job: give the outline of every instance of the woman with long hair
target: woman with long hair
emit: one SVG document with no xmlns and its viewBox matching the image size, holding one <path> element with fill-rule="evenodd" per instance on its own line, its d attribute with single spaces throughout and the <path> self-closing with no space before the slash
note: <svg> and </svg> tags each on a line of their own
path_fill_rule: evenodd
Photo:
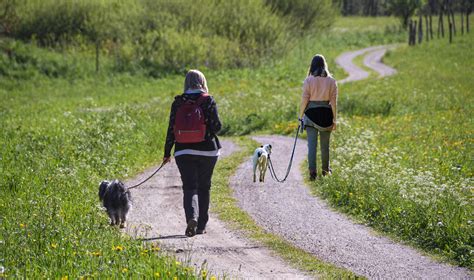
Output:
<svg viewBox="0 0 474 280">
<path fill-rule="evenodd" d="M 303 120 L 305 128 L 307 132 L 308 144 L 308 165 L 310 180 L 315 180 L 317 177 L 317 172 L 316 161 L 318 137 L 320 141 L 320 145 L 322 166 L 322 176 L 331 175 L 332 171 L 330 167 L 329 155 L 330 137 L 332 131 L 336 129 L 337 103 L 338 88 L 336 81 L 329 72 L 326 61 L 323 55 L 317 54 L 313 58 L 303 85 L 303 92 L 300 107 L 299 117 Z"/>
<path fill-rule="evenodd" d="M 208 94 L 207 82 L 205 77 L 199 70 L 190 70 L 186 75 L 184 85 L 184 93 L 175 97 L 171 107 L 168 130 L 164 150 L 163 164 L 170 161 L 172 149 L 175 145 L 174 155 L 181 177 L 183 185 L 183 203 L 187 226 L 184 234 L 189 237 L 204 233 L 209 217 L 208 213 L 210 198 L 211 179 L 221 146 L 216 135 L 222 127 L 217 111 L 217 106 L 212 96 Z M 194 121 L 187 121 L 186 117 L 191 118 L 197 111 L 196 118 L 205 117 L 201 120 L 204 124 L 192 130 L 179 129 L 180 123 L 185 122 L 194 123 Z M 182 105 L 193 109 L 183 114 Z"/>
</svg>

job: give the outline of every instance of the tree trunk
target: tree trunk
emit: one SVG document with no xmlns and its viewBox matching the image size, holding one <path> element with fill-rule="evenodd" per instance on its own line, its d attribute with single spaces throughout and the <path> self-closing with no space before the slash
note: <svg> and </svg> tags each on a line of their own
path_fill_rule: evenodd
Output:
<svg viewBox="0 0 474 280">
<path fill-rule="evenodd" d="M 439 15 L 438 23 L 437 34 L 437 38 L 439 39 L 440 37 L 441 23 L 440 24 L 441 20 L 441 15 Z"/>
<path fill-rule="evenodd" d="M 99 63 L 100 47 L 100 40 L 97 40 L 96 43 L 96 72 L 99 72 Z"/>
<path fill-rule="evenodd" d="M 416 45 L 416 33 L 417 25 L 417 21 L 415 20 L 413 24 L 412 35 L 412 45 Z"/>
<path fill-rule="evenodd" d="M 444 37 L 444 24 L 443 15 L 443 11 L 441 11 L 441 13 L 439 15 L 439 24 L 441 31 L 441 37 L 445 38 Z"/>
<path fill-rule="evenodd" d="M 425 23 L 426 29 L 425 27 L 426 31 L 426 41 L 429 42 L 429 37 L 430 37 L 428 20 L 428 16 L 426 14 L 425 16 Z"/>
<path fill-rule="evenodd" d="M 410 21 L 408 27 L 408 45 L 411 46 L 411 42 L 412 28 L 412 21 Z"/>
<path fill-rule="evenodd" d="M 449 41 L 450 45 L 452 43 L 453 31 L 453 25 L 450 21 L 449 24 Z"/>
<path fill-rule="evenodd" d="M 418 27 L 418 44 L 421 44 L 423 39 L 423 22 L 421 14 L 420 14 L 419 18 Z"/>
<path fill-rule="evenodd" d="M 454 13 L 452 9 L 452 8 L 450 9 L 451 15 L 451 20 L 453 29 L 454 35 L 457 35 L 456 29 L 456 25 L 455 20 Z"/>
<path fill-rule="evenodd" d="M 430 12 L 429 19 L 430 35 L 430 36 L 432 40 L 434 39 L 432 25 L 432 16 Z"/>
<path fill-rule="evenodd" d="M 466 30 L 468 34 L 470 31 L 469 21 L 469 17 L 470 13 L 468 13 L 470 12 L 466 13 Z"/>
<path fill-rule="evenodd" d="M 464 11 L 461 11 L 461 35 L 464 35 Z"/>
</svg>

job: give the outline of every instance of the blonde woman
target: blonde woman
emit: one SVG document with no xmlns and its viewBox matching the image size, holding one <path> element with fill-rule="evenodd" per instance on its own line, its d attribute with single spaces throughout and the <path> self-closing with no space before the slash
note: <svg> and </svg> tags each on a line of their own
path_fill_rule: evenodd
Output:
<svg viewBox="0 0 474 280">
<path fill-rule="evenodd" d="M 318 137 L 320 142 L 322 166 L 322 176 L 331 175 L 332 171 L 330 167 L 329 158 L 330 136 L 332 131 L 336 129 L 337 101 L 338 90 L 336 81 L 331 75 L 328 69 L 324 56 L 318 54 L 313 57 L 310 65 L 307 77 L 304 82 L 299 116 L 303 121 L 307 132 L 308 144 L 308 165 L 310 180 L 315 180 L 317 177 L 317 172 L 316 161 Z"/>
<path fill-rule="evenodd" d="M 216 135 L 221 128 L 221 123 L 218 115 L 216 103 L 212 96 L 208 95 L 208 90 L 206 78 L 199 70 L 190 70 L 186 75 L 184 85 L 184 93 L 177 96 L 172 104 L 169 120 L 169 124 L 164 151 L 163 163 L 169 162 L 171 155 L 171 150 L 175 145 L 174 155 L 181 177 L 183 185 L 183 203 L 187 226 L 185 232 L 186 236 L 191 237 L 197 234 L 204 234 L 209 217 L 208 213 L 210 197 L 211 179 L 221 146 Z M 204 121 L 202 139 L 196 141 L 195 138 L 182 140 L 181 135 L 177 134 L 178 127 L 176 119 L 180 117 L 180 107 L 184 105 L 193 107 L 193 113 L 199 107 L 197 117 L 204 116 Z"/>
</svg>

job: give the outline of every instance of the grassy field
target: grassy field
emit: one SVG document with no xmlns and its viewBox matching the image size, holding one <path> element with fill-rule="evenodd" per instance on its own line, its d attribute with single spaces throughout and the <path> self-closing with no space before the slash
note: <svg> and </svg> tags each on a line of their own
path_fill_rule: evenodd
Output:
<svg viewBox="0 0 474 280">
<path fill-rule="evenodd" d="M 3 276 L 13 277 L 18 276 L 61 278 L 98 277 L 140 277 L 156 275 L 167 279 L 201 277 L 182 264 L 160 252 L 158 244 L 145 244 L 127 237 L 107 225 L 107 217 L 100 209 L 97 194 L 98 182 L 105 178 L 128 178 L 160 160 L 170 104 L 173 96 L 181 92 L 183 77 L 173 75 L 160 79 L 151 79 L 138 75 L 103 73 L 96 75 L 88 73 L 94 66 L 93 56 L 54 52 L 15 42 L 21 59 L 12 64 L 6 53 L 1 53 L 0 68 L 1 159 L 0 172 L 2 227 L 0 234 L 2 255 L 0 264 L 5 270 Z M 318 185 L 316 189 L 336 204 L 357 214 L 364 208 L 342 203 L 332 193 L 339 192 L 345 196 L 356 193 L 345 188 L 353 185 L 355 178 L 349 176 L 346 185 L 336 188 L 358 159 L 358 155 L 339 151 L 353 146 L 351 141 L 365 141 L 365 131 L 372 131 L 370 141 L 380 148 L 379 154 L 395 146 L 400 150 L 398 162 L 417 174 L 427 164 L 435 176 L 444 176 L 457 184 L 473 176 L 467 145 L 473 130 L 468 109 L 472 86 L 467 76 L 473 65 L 455 55 L 455 50 L 465 52 L 472 43 L 472 36 L 464 39 L 466 43 L 457 43 L 450 53 L 453 63 L 448 63 L 445 71 L 431 71 L 439 81 L 436 88 L 426 75 L 428 90 L 418 85 L 415 95 L 411 85 L 416 81 L 413 72 L 424 65 L 404 63 L 404 56 L 413 56 L 414 62 L 429 48 L 438 48 L 440 63 L 447 46 L 440 41 L 419 49 L 401 49 L 387 57 L 399 70 L 403 64 L 408 69 L 400 73 L 400 81 L 390 87 L 393 78 L 373 83 L 361 83 L 341 87 L 341 109 L 345 122 L 335 136 L 335 175 L 333 181 Z M 393 28 L 393 19 L 381 19 L 375 27 L 360 31 L 348 30 L 352 20 L 344 19 L 333 32 L 298 40 L 291 51 L 257 69 L 237 69 L 206 72 L 211 92 L 217 100 L 226 135 L 242 135 L 259 131 L 282 133 L 293 132 L 302 82 L 312 55 L 319 52 L 325 54 L 337 79 L 344 75 L 332 62 L 341 51 L 379 44 L 404 41 L 406 36 Z M 432 149 L 426 149 L 427 157 L 417 147 L 424 141 L 435 145 L 444 141 L 462 141 L 454 153 L 439 159 L 445 169 L 436 169 Z M 464 231 L 450 226 L 424 230 L 450 236 L 462 231 L 461 239 L 446 239 L 449 247 L 458 250 L 470 247 L 458 247 L 456 242 L 472 234 L 472 222 Z M 438 107 L 449 112 L 446 116 L 439 112 L 437 119 L 457 120 L 453 135 L 447 126 L 436 126 L 430 110 Z M 405 229 L 397 235 L 413 240 L 414 235 L 434 243 L 438 236 L 419 235 L 417 230 Z M 405 131 L 396 123 L 409 116 L 418 120 L 420 115 L 427 116 Z M 456 103 L 444 95 L 445 90 L 451 92 L 447 78 L 455 79 L 454 89 L 460 93 Z M 278 114 L 269 109 L 262 110 L 254 100 L 264 98 L 270 108 L 279 108 Z M 457 210 L 465 214 L 470 207 L 453 207 L 445 215 L 457 215 Z M 403 96 L 414 96 L 422 103 L 406 102 Z M 392 133 L 380 134 L 381 124 L 388 127 Z M 452 162 L 460 162 L 460 172 L 452 169 Z M 431 124 L 437 129 L 438 138 L 432 138 Z M 375 103 L 374 107 L 362 102 L 365 98 Z M 400 134 L 409 143 L 401 144 L 398 139 Z M 410 215 L 423 214 L 403 208 Z M 357 17 L 358 24 L 362 26 L 365 19 Z M 385 113 L 386 104 L 391 104 L 390 111 Z M 441 149 L 436 152 L 441 156 L 445 151 Z M 394 200 L 403 207 L 403 201 Z M 454 114 L 461 109 L 464 114 Z M 396 168 L 390 171 L 396 176 Z M 406 175 L 410 180 L 416 176 Z"/>
</svg>

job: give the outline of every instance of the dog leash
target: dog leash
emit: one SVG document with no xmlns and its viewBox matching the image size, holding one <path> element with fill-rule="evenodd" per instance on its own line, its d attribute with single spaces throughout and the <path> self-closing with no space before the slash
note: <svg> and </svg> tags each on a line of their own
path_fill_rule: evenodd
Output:
<svg viewBox="0 0 474 280">
<path fill-rule="evenodd" d="M 281 183 L 285 182 L 287 178 L 289 175 L 291 169 L 295 151 L 296 146 L 298 137 L 301 130 L 302 132 L 303 128 L 303 122 L 300 118 L 299 122 L 300 121 L 297 129 L 294 141 L 292 152 L 286 173 L 283 179 L 279 179 L 277 176 L 272 163 L 270 155 L 269 158 L 268 156 L 270 174 L 273 179 L 278 182 Z"/>
<path fill-rule="evenodd" d="M 147 181 L 151 178 L 158 172 L 160 171 L 162 167 L 167 163 L 163 162 L 162 162 L 160 166 L 148 177 L 139 183 L 128 188 L 126 189 L 129 190 L 135 188 L 141 185 Z"/>
</svg>

